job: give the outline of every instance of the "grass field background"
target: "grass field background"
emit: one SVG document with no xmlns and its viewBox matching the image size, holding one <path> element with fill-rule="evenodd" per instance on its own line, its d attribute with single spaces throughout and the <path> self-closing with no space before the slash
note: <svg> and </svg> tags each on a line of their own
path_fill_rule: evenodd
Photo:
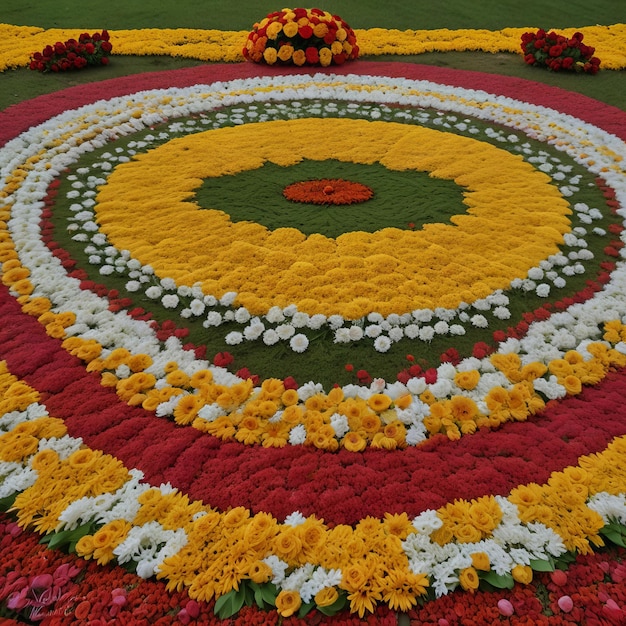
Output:
<svg viewBox="0 0 626 626">
<path fill-rule="evenodd" d="M 622 0 L 602 0 L 592 3 L 581 0 L 547 3 L 542 0 L 531 0 L 523 3 L 498 0 L 483 0 L 471 3 L 464 0 L 451 0 L 441 4 L 428 0 L 384 2 L 371 0 L 329 0 L 321 4 L 324 9 L 340 15 L 354 28 L 436 29 L 440 28 L 457 29 L 467 28 L 496 30 L 507 27 L 563 28 L 626 22 L 626 3 Z M 284 6 L 273 2 L 249 0 L 234 2 L 190 0 L 165 0 L 158 3 L 118 0 L 86 6 L 80 2 L 62 2 L 47 0 L 3 0 L 0 4 L 0 23 L 51 28 L 74 28 L 91 31 L 100 29 L 179 28 L 247 30 L 266 14 Z M 580 92 L 626 110 L 626 73 L 622 71 L 604 71 L 595 76 L 555 73 L 526 66 L 519 55 L 472 52 L 446 52 L 404 57 L 376 57 L 377 60 L 398 60 L 520 77 Z M 168 57 L 132 57 L 114 56 L 111 66 L 61 74 L 42 75 L 24 68 L 5 72 L 0 76 L 0 110 L 20 101 L 78 84 L 137 73 L 193 66 L 201 61 Z"/>
</svg>

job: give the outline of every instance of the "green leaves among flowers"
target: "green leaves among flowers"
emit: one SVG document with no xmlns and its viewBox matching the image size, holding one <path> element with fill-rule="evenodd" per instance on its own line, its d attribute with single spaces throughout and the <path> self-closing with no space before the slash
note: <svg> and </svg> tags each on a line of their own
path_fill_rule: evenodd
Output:
<svg viewBox="0 0 626 626">
<path fill-rule="evenodd" d="M 58 549 L 70 553 L 75 552 L 76 545 L 82 537 L 93 534 L 98 524 L 94 521 L 80 526 L 75 529 L 55 532 L 42 536 L 39 543 L 46 545 L 50 549 Z"/>
<path fill-rule="evenodd" d="M 244 605 L 249 606 L 255 605 L 264 610 L 269 610 L 275 606 L 275 600 L 278 593 L 277 587 L 272 583 L 259 584 L 249 580 L 242 580 L 238 590 L 233 590 L 219 597 L 216 601 L 213 613 L 222 619 L 226 619 L 238 613 Z"/>
</svg>

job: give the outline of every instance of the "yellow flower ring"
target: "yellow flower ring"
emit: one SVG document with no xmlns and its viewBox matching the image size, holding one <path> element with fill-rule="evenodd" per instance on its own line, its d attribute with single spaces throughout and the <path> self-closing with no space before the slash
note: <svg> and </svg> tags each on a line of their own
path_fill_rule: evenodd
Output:
<svg viewBox="0 0 626 626">
<path fill-rule="evenodd" d="M 170 142 L 118 167 L 98 194 L 96 212 L 101 229 L 118 249 L 128 249 L 142 264 L 151 265 L 159 277 L 172 277 L 180 286 L 201 283 L 205 293 L 221 298 L 227 292 L 238 293 L 234 306 L 243 306 L 256 315 L 267 313 L 272 306 L 296 305 L 301 312 L 357 319 L 375 311 L 387 316 L 424 308 L 456 308 L 463 301 L 470 303 L 510 284 L 513 279 L 525 277 L 529 269 L 557 250 L 563 234 L 569 230 L 569 205 L 545 175 L 519 158 L 490 144 L 431 129 L 394 123 L 344 119 L 302 119 L 251 124 L 194 134 Z M 294 229 L 269 230 L 249 222 L 233 223 L 223 211 L 201 210 L 189 199 L 203 178 L 230 175 L 261 166 L 267 161 L 290 167 L 304 159 L 323 160 L 331 158 L 365 164 L 379 162 L 391 169 L 427 171 L 433 176 L 452 179 L 464 187 L 468 215 L 452 217 L 454 225 L 428 224 L 420 231 L 385 229 L 376 233 L 351 232 L 333 239 L 319 235 L 307 237 Z M 392 265 L 398 298 L 381 301 L 376 281 L 382 268 Z M 149 231 L 135 228 L 137 211 L 150 225 Z M 362 259 L 358 280 L 344 270 Z M 311 142 L 311 137 L 324 135 L 324 142 Z M 469 270 L 480 263 L 480 276 Z M 245 155 L 233 162 L 233 154 Z M 255 266 L 242 265 L 247 260 Z"/>
<path fill-rule="evenodd" d="M 296 533 L 291 524 L 274 526 L 274 522 L 262 513 L 250 518 L 241 508 L 221 515 L 207 509 L 207 515 L 196 517 L 200 505 L 190 505 L 181 498 L 151 493 L 141 497 L 144 523 L 151 519 L 166 527 L 170 522 L 165 520 L 174 503 L 183 509 L 176 514 L 192 541 L 189 551 L 182 550 L 163 566 L 162 570 L 170 579 L 172 586 L 186 584 L 192 574 L 191 594 L 201 599 L 228 592 L 228 587 L 218 587 L 214 581 L 233 581 L 242 574 L 242 562 L 238 561 L 238 575 L 233 571 L 233 560 L 244 540 L 253 548 L 253 559 L 267 553 L 264 541 L 273 537 L 272 550 L 294 566 L 306 561 L 329 568 L 338 567 L 346 570 L 341 587 L 351 593 L 352 610 L 364 613 L 368 598 L 359 598 L 358 589 L 368 582 L 373 585 L 381 571 L 394 572 L 392 586 L 408 586 L 414 595 L 422 594 L 423 578 L 409 569 L 406 553 L 398 549 L 400 538 L 410 531 L 408 520 L 391 517 L 381 520 L 365 519 L 351 532 L 339 526 L 333 532 L 312 518 Z M 554 474 L 549 484 L 542 488 L 519 489 L 509 498 L 530 521 L 534 519 L 536 504 L 557 507 L 561 515 L 565 504 L 555 496 L 559 493 L 567 493 L 574 483 L 585 486 L 574 493 L 621 492 L 625 479 L 620 470 L 623 447 L 623 438 L 618 437 L 605 453 L 581 459 L 582 469 Z M 502 499 L 482 498 L 475 503 L 458 503 L 440 508 L 437 515 L 442 524 L 438 538 L 446 542 L 466 543 L 469 530 L 455 527 L 459 513 L 469 519 L 479 520 L 471 534 L 477 539 L 488 536 L 502 521 L 502 507 L 508 506 Z M 584 497 L 569 501 L 568 508 L 573 511 L 572 519 L 564 519 L 562 527 L 557 524 L 567 545 L 580 550 L 588 549 L 588 540 L 597 541 L 597 532 L 601 523 L 585 505 Z M 36 402 L 39 398 L 12 377 L 8 368 L 1 371 L 3 395 L 10 400 L 2 407 L 5 412 L 24 411 L 29 402 Z M 194 571 L 198 551 L 202 542 L 209 543 L 205 547 L 215 555 L 214 546 L 219 542 L 221 552 L 209 571 Z M 407 599 L 395 588 L 376 588 L 374 595 L 387 593 L 393 607 Z M 348 562 L 333 547 L 349 545 L 355 561 Z M 620 167 L 606 164 L 606 174 L 615 180 L 622 175 Z M 48 424 L 44 423 L 41 431 L 29 431 L 28 436 L 49 437 Z M 55 462 L 52 458 L 37 457 L 37 468 Z M 72 467 L 88 457 L 84 455 L 79 458 L 70 456 L 67 465 Z M 325 533 L 327 549 L 320 553 L 321 533 Z M 27 297 L 20 302 L 27 308 L 35 306 L 35 302 Z M 613 157 L 616 145 L 605 149 L 604 156 Z M 17 267 L 13 264 L 3 267 L 3 277 Z M 2 218 L 8 221 L 11 205 L 6 205 Z M 44 530 L 57 520 L 48 520 L 40 526 Z M 252 573 L 258 561 L 246 563 Z M 304 553 L 297 553 L 297 543 L 304 548 Z M 88 540 L 82 547 L 89 556 Z M 10 253 L 4 263 L 16 259 Z M 405 549 L 418 549 L 411 542 Z M 578 520 L 578 528 L 571 525 L 572 520 Z M 13 176 L 9 186 L 17 182 Z"/>
</svg>

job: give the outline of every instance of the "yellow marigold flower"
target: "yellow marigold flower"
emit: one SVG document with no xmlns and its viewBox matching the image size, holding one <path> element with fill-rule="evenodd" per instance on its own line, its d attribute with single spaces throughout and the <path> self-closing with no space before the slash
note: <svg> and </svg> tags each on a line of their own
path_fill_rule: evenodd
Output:
<svg viewBox="0 0 626 626">
<path fill-rule="evenodd" d="M 606 322 L 604 327 L 605 331 L 603 338 L 604 340 L 614 344 L 618 343 L 623 340 L 624 334 L 624 327 L 620 320 L 615 320 Z"/>
<path fill-rule="evenodd" d="M 121 365 L 127 363 L 131 356 L 131 353 L 127 349 L 123 348 L 117 348 L 110 353 L 109 356 L 104 359 L 104 365 L 106 369 L 110 369 L 114 370 Z"/>
<path fill-rule="evenodd" d="M 250 515 L 249 510 L 244 507 L 236 507 L 227 512 L 224 516 L 222 520 L 224 527 L 229 528 L 236 528 L 243 525 L 249 519 Z"/>
<path fill-rule="evenodd" d="M 561 379 L 558 379 L 558 382 L 564 386 L 568 395 L 576 395 L 580 393 L 582 389 L 582 384 L 581 379 L 574 375 L 569 375 Z"/>
<path fill-rule="evenodd" d="M 31 456 L 38 450 L 39 440 L 31 435 L 16 434 L 12 432 L 0 436 L 0 460 L 7 462 L 21 462 L 27 457 Z"/>
<path fill-rule="evenodd" d="M 232 438 L 236 434 L 236 429 L 228 416 L 221 416 L 211 422 L 209 422 L 201 418 L 197 418 L 193 423 L 193 427 L 219 438 L 225 440 Z"/>
<path fill-rule="evenodd" d="M 295 528 L 283 528 L 278 535 L 278 536 L 273 539 L 272 546 L 277 556 L 288 562 L 298 562 L 298 557 L 301 551 L 302 543 L 299 534 Z"/>
<path fill-rule="evenodd" d="M 299 399 L 297 391 L 294 389 L 289 389 L 284 392 L 281 397 L 281 402 L 287 407 L 295 405 L 298 403 Z"/>
<path fill-rule="evenodd" d="M 364 450 L 367 446 L 367 440 L 360 435 L 360 434 L 356 432 L 350 431 L 345 435 L 341 441 L 342 446 L 347 450 L 351 452 L 360 452 Z"/>
<path fill-rule="evenodd" d="M 470 370 L 472 371 L 458 372 L 455 376 L 454 382 L 457 386 L 462 389 L 467 390 L 471 390 L 475 388 L 478 384 L 480 379 L 480 372 L 476 370 Z"/>
<path fill-rule="evenodd" d="M 290 617 L 301 607 L 301 599 L 300 594 L 296 591 L 292 591 L 282 590 L 278 595 L 275 600 L 277 612 L 283 617 Z"/>
<path fill-rule="evenodd" d="M 210 384 L 213 380 L 213 375 L 211 371 L 207 369 L 203 369 L 196 372 L 192 375 L 189 382 L 190 386 L 197 389 L 204 385 Z"/>
<path fill-rule="evenodd" d="M 368 406 L 375 412 L 380 413 L 388 409 L 392 402 L 391 398 L 385 394 L 373 394 L 367 401 Z"/>
<path fill-rule="evenodd" d="M 272 47 L 266 47 L 263 53 L 263 57 L 267 64 L 272 65 L 276 63 L 278 56 L 276 49 Z"/>
<path fill-rule="evenodd" d="M 368 579 L 368 574 L 364 565 L 355 563 L 343 569 L 343 575 L 340 587 L 351 592 L 357 591 L 365 585 Z"/>
<path fill-rule="evenodd" d="M 187 395 L 179 400 L 174 410 L 174 416 L 175 422 L 181 425 L 187 425 L 193 423 L 196 417 L 198 412 L 203 405 L 202 399 L 195 395 Z"/>
<path fill-rule="evenodd" d="M 53 450 L 49 449 L 45 449 L 38 452 L 33 457 L 31 461 L 31 467 L 40 474 L 49 473 L 58 466 L 59 461 L 60 462 L 58 454 Z"/>
<path fill-rule="evenodd" d="M 249 567 L 247 573 L 248 577 L 254 582 L 258 584 L 263 584 L 269 582 L 273 576 L 272 570 L 267 564 L 262 561 L 254 561 Z"/>
<path fill-rule="evenodd" d="M 114 555 L 113 551 L 125 538 L 132 527 L 130 523 L 124 520 L 115 520 L 100 528 L 92 537 L 93 557 L 100 565 L 104 565 L 114 559 Z"/>
<path fill-rule="evenodd" d="M 266 34 L 268 38 L 273 40 L 277 38 L 278 34 L 282 31 L 283 25 L 279 22 L 273 21 L 266 27 Z"/>
<path fill-rule="evenodd" d="M 370 413 L 361 416 L 361 428 L 368 436 L 372 436 L 380 430 L 381 426 L 381 420 L 376 414 Z"/>
<path fill-rule="evenodd" d="M 459 574 L 459 582 L 462 588 L 473 593 L 474 591 L 478 589 L 480 582 L 477 571 L 474 567 L 469 567 L 462 570 Z"/>
<path fill-rule="evenodd" d="M 572 366 L 569 362 L 564 359 L 556 359 L 549 362 L 548 368 L 551 373 L 556 375 L 559 378 L 564 378 L 572 374 Z"/>
<path fill-rule="evenodd" d="M 278 525 L 275 519 L 269 513 L 260 512 L 255 515 L 246 526 L 243 538 L 245 545 L 249 546 L 254 549 L 258 548 L 274 537 L 277 533 L 279 529 Z"/>
<path fill-rule="evenodd" d="M 166 377 L 166 382 L 173 387 L 187 387 L 190 381 L 190 377 L 183 371 L 177 368 L 176 370 L 169 372 Z"/>
<path fill-rule="evenodd" d="M 406 513 L 396 514 L 386 513 L 384 519 L 384 529 L 390 534 L 398 537 L 402 540 L 406 539 L 406 537 L 414 531 L 411 521 Z"/>
<path fill-rule="evenodd" d="M 524 584 L 531 584 L 533 577 L 533 571 L 531 567 L 526 565 L 522 565 L 518 564 L 513 568 L 511 573 L 515 581 Z"/>
<path fill-rule="evenodd" d="M 285 45 L 281 46 L 278 52 L 278 57 L 281 61 L 286 62 L 290 60 L 294 52 L 293 46 L 285 44 Z"/>
<path fill-rule="evenodd" d="M 483 533 L 470 522 L 458 525 L 452 529 L 452 533 L 459 543 L 475 543 L 479 541 L 483 538 Z"/>
<path fill-rule="evenodd" d="M 298 32 L 298 24 L 295 22 L 287 22 L 289 23 L 283 25 L 283 31 L 285 35 L 286 36 L 290 38 L 295 36 Z"/>
<path fill-rule="evenodd" d="M 512 490 L 508 498 L 509 501 L 521 508 L 527 507 L 539 504 L 541 502 L 543 493 L 543 488 L 539 485 L 535 483 L 530 483 L 525 485 L 522 485 Z"/>
<path fill-rule="evenodd" d="M 151 366 L 153 362 L 152 358 L 146 354 L 138 354 L 136 355 L 132 355 L 128 360 L 128 366 L 132 372 L 139 372 L 144 370 Z"/>
<path fill-rule="evenodd" d="M 284 384 L 282 380 L 275 378 L 267 378 L 262 382 L 259 397 L 262 400 L 279 400 L 285 391 Z"/>
<path fill-rule="evenodd" d="M 304 50 L 298 49 L 293 52 L 292 57 L 293 63 L 297 66 L 302 66 L 305 64 L 306 60 L 306 55 Z"/>
<path fill-rule="evenodd" d="M 320 22 L 314 26 L 313 29 L 314 36 L 318 38 L 323 39 L 328 33 L 328 26 L 324 22 Z"/>
<path fill-rule="evenodd" d="M 320 65 L 326 67 L 330 65 L 332 61 L 332 53 L 330 49 L 326 47 L 322 47 L 319 51 Z"/>
<path fill-rule="evenodd" d="M 92 558 L 94 550 L 93 537 L 92 535 L 85 535 L 79 539 L 75 546 L 75 550 L 78 556 L 88 560 Z"/>
<path fill-rule="evenodd" d="M 491 565 L 489 557 L 485 552 L 477 552 L 471 554 L 472 566 L 477 570 L 484 571 L 488 571 L 491 569 Z"/>
</svg>

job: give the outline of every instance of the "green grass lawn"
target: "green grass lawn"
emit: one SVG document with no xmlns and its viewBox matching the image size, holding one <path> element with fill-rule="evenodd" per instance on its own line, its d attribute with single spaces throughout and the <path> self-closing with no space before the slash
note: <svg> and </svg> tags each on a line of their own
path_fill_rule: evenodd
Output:
<svg viewBox="0 0 626 626">
<path fill-rule="evenodd" d="M 430 1 L 380 3 L 372 0 L 330 0 L 322 5 L 326 10 L 340 14 L 354 28 L 384 27 L 406 29 L 464 28 L 543 27 L 551 28 L 580 27 L 587 25 L 621 23 L 626 21 L 626 3 L 619 0 L 599 0 L 591 5 L 581 0 L 547 3 L 537 0 L 521 3 L 498 0 L 485 0 L 471 4 L 463 0 L 452 0 L 446 3 L 445 11 L 434 11 Z M 213 28 L 231 30 L 247 30 L 267 13 L 283 7 L 272 2 L 245 0 L 235 3 L 193 0 L 165 0 L 157 4 L 138 1 L 131 3 L 115 0 L 102 5 L 94 4 L 87 9 L 79 2 L 58 3 L 51 0 L 3 0 L 0 9 L 0 23 L 37 26 L 48 28 L 62 27 L 92 30 L 106 28 L 111 30 L 153 27 L 162 28 Z M 557 74 L 542 69 L 525 66 L 519 55 L 467 52 L 427 53 L 410 57 L 376 57 L 377 60 L 396 60 L 515 76 L 544 83 L 585 94 L 626 110 L 626 90 L 624 86 L 624 71 L 603 71 L 597 76 Z M 180 68 L 201 63 L 193 60 L 168 57 L 134 57 L 114 56 L 109 67 L 46 76 L 26 69 L 8 71 L 0 75 L 0 110 L 17 102 L 79 84 L 136 73 Z"/>
</svg>

